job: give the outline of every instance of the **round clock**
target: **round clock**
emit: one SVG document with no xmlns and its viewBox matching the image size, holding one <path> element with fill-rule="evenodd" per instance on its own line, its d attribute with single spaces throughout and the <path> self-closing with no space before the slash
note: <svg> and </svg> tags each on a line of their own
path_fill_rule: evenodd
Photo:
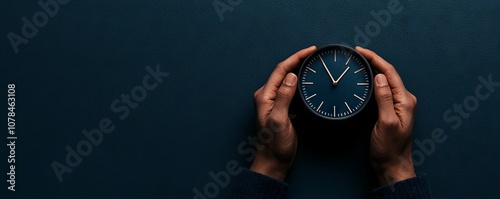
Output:
<svg viewBox="0 0 500 199">
<path fill-rule="evenodd" d="M 299 70 L 298 77 L 298 90 L 304 104 L 311 112 L 320 117 L 329 120 L 344 120 L 352 117 L 361 112 L 370 99 L 373 91 L 373 72 L 367 60 L 358 52 L 354 49 L 345 45 L 333 44 L 319 48 L 304 60 Z"/>
</svg>

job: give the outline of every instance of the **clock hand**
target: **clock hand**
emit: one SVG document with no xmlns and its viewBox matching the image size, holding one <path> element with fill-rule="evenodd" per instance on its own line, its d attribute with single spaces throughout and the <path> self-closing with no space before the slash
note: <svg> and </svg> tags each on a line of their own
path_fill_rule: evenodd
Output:
<svg viewBox="0 0 500 199">
<path fill-rule="evenodd" d="M 325 63 L 320 55 L 318 55 L 321 61 L 323 66 L 331 79 L 333 84 L 335 85 L 337 81 L 333 78 Z"/>
<path fill-rule="evenodd" d="M 341 79 L 346 73 L 349 69 L 351 67 L 347 67 L 344 71 L 339 77 L 337 81 L 334 82 L 334 86 L 335 84 L 336 86 Z"/>
</svg>

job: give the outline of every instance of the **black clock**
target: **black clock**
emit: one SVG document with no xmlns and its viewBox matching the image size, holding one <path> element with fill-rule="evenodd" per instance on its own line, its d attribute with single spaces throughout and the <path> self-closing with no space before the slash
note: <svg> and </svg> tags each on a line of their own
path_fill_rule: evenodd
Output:
<svg viewBox="0 0 500 199">
<path fill-rule="evenodd" d="M 369 63 L 359 52 L 349 46 L 338 44 L 332 44 L 319 48 L 305 59 L 299 69 L 298 76 L 298 91 L 304 105 L 316 116 L 329 120 L 345 120 L 354 116 L 362 111 L 369 101 L 373 92 L 373 73 Z"/>
</svg>

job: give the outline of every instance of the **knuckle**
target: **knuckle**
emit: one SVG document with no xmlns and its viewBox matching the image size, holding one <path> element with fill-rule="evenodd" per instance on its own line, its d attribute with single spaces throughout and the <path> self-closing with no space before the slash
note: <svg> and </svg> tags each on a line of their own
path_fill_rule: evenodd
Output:
<svg viewBox="0 0 500 199">
<path fill-rule="evenodd" d="M 286 130 L 287 124 L 287 118 L 282 116 L 283 115 L 275 114 L 271 114 L 268 118 L 268 127 L 274 132 L 282 132 Z"/>
<path fill-rule="evenodd" d="M 265 102 L 264 96 L 263 96 L 262 92 L 262 88 L 258 89 L 253 95 L 253 98 L 256 103 L 261 103 Z"/>
<path fill-rule="evenodd" d="M 417 104 L 417 100 L 415 96 L 412 94 L 410 92 L 407 98 L 407 99 L 402 102 L 402 105 L 405 110 L 411 110 L 415 109 L 415 108 Z"/>
<path fill-rule="evenodd" d="M 278 91 L 277 94 L 277 98 L 281 99 L 285 99 L 289 97 L 290 96 L 292 92 L 291 89 L 289 89 L 285 87 L 281 87 Z"/>
<path fill-rule="evenodd" d="M 285 67 L 287 64 L 287 60 L 283 60 L 285 61 L 280 61 L 282 62 L 278 63 L 275 69 L 277 71 L 286 71 L 285 68 L 287 67 Z"/>
<path fill-rule="evenodd" d="M 260 91 L 260 89 L 258 90 L 255 92 L 254 91 L 253 97 L 255 101 L 258 99 Z"/>
<path fill-rule="evenodd" d="M 392 101 L 393 99 L 392 93 L 390 91 L 388 92 L 383 92 L 378 95 L 378 97 L 381 99 L 379 100 L 386 101 Z"/>
<path fill-rule="evenodd" d="M 418 103 L 417 104 L 418 101 L 416 96 L 411 93 L 410 94 L 410 95 L 413 100 L 414 105 L 416 106 Z"/>
<path fill-rule="evenodd" d="M 278 63 L 276 68 L 281 69 L 287 68 L 285 67 L 290 64 L 290 58 L 286 58 L 288 59 L 285 59 Z"/>
<path fill-rule="evenodd" d="M 379 123 L 387 129 L 392 129 L 390 130 L 398 129 L 399 125 L 400 122 L 398 117 L 396 116 L 390 116 L 386 117 L 383 117 L 379 119 Z"/>
</svg>

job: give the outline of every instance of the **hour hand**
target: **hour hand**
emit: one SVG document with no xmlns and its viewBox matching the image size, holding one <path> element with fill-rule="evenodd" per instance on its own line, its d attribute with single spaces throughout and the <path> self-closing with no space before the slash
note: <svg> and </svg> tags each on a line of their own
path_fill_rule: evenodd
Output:
<svg viewBox="0 0 500 199">
<path fill-rule="evenodd" d="M 334 85 L 337 85 L 338 83 L 341 79 L 346 73 L 349 69 L 351 67 L 347 67 L 339 77 L 338 80 L 334 81 Z"/>
<path fill-rule="evenodd" d="M 324 61 L 320 55 L 318 55 L 322 63 L 322 64 L 329 76 L 332 81 L 332 85 L 333 84 L 335 85 L 337 81 L 333 78 L 331 74 Z"/>
</svg>

